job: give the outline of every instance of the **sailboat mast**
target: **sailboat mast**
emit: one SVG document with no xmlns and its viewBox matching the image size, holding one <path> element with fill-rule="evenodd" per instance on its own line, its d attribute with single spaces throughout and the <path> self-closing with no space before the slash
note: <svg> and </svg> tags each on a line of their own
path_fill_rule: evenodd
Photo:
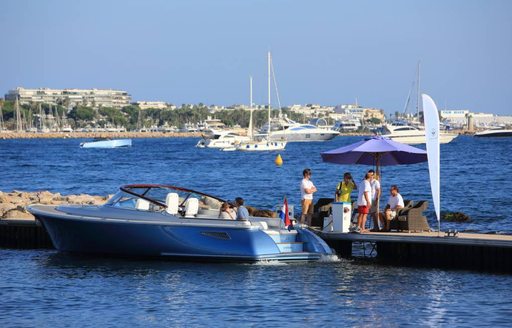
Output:
<svg viewBox="0 0 512 328">
<path fill-rule="evenodd" d="M 0 131 L 3 131 L 4 129 L 3 116 L 2 107 L 0 104 Z"/>
<path fill-rule="evenodd" d="M 250 76 L 250 117 L 248 131 L 248 135 L 251 140 L 253 139 L 253 100 L 252 85 L 253 79 L 252 81 L 252 76 Z"/>
<path fill-rule="evenodd" d="M 418 61 L 417 68 L 417 118 L 419 122 L 420 116 L 419 117 L 420 110 L 420 96 L 421 98 L 420 89 L 420 61 Z"/>
<path fill-rule="evenodd" d="M 21 114 L 19 106 L 18 96 L 17 94 L 15 103 L 16 113 L 16 128 L 17 132 L 22 132 L 22 125 Z"/>
<path fill-rule="evenodd" d="M 268 52 L 268 126 L 267 135 L 270 135 L 271 125 L 271 54 L 272 53 Z"/>
</svg>

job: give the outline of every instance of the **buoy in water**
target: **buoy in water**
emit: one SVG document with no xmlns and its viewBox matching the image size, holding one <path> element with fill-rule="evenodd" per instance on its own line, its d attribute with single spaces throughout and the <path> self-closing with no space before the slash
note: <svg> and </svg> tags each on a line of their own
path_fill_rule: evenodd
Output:
<svg viewBox="0 0 512 328">
<path fill-rule="evenodd" d="M 280 154 L 278 154 L 275 160 L 275 164 L 280 167 L 281 165 L 282 167 L 283 162 L 282 158 Z"/>
</svg>

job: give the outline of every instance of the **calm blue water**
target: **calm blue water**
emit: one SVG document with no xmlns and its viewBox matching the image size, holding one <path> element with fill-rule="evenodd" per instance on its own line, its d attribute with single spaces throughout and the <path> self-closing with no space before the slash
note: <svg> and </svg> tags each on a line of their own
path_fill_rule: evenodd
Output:
<svg viewBox="0 0 512 328">
<path fill-rule="evenodd" d="M 431 326 L 509 326 L 512 315 L 512 278 L 508 276 L 459 271 L 389 267 L 366 262 L 345 260 L 313 264 L 275 265 L 219 264 L 84 258 L 67 256 L 50 250 L 0 250 L 0 327 L 35 326 L 139 326 L 318 326 L 403 326 L 408 325 Z M 282 154 L 284 165 L 280 169 L 274 165 L 275 153 L 256 154 L 197 149 L 193 147 L 198 139 L 134 139 L 132 148 L 107 150 L 81 149 L 77 139 L 41 140 L 0 140 L 0 190 L 48 190 L 65 194 L 88 193 L 102 195 L 115 193 L 119 185 L 130 183 L 168 183 L 205 191 L 225 198 L 244 197 L 250 206 L 271 207 L 282 202 L 284 196 L 297 205 L 299 198 L 298 186 L 303 168 L 312 167 L 314 184 L 320 189 L 316 197 L 332 197 L 336 183 L 344 171 L 350 171 L 359 181 L 369 166 L 341 166 L 321 162 L 320 152 L 357 142 L 359 137 L 340 137 L 325 143 L 289 144 Z M 512 233 L 510 184 L 512 139 L 479 139 L 461 137 L 442 147 L 442 210 L 464 212 L 473 219 L 468 223 L 443 223 L 441 228 L 487 232 Z M 385 167 L 383 171 L 383 190 L 388 190 L 391 184 L 398 184 L 405 199 L 428 199 L 431 203 L 426 163 L 406 166 Z"/>
</svg>

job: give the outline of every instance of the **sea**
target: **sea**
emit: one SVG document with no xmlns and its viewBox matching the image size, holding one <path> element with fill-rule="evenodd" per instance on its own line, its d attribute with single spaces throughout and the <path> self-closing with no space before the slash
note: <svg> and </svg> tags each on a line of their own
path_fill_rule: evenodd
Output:
<svg viewBox="0 0 512 328">
<path fill-rule="evenodd" d="M 264 263 L 257 264 L 189 262 L 107 258 L 61 254 L 54 250 L 32 250 L 0 249 L 0 327 L 228 327 L 251 326 L 295 327 L 316 326 L 322 327 L 363 326 L 401 327 L 405 326 L 438 327 L 510 326 L 512 318 L 512 277 L 508 275 L 472 271 L 406 267 L 383 265 L 371 259 L 330 259 L 317 263 L 288 264 Z M 64 195 L 77 194 L 111 195 L 123 184 L 156 183 L 175 185 L 209 193 L 230 200 L 242 196 L 248 205 L 269 210 L 281 205 L 286 197 L 297 215 L 300 211 L 300 184 L 303 169 L 309 168 L 313 171 L 312 179 L 318 190 L 314 198 L 332 198 L 337 184 L 345 172 L 351 172 L 358 183 L 372 166 L 323 163 L 319 153 L 354 143 L 365 138 L 340 136 L 328 142 L 290 143 L 281 154 L 283 166 L 275 165 L 276 152 L 247 153 L 195 148 L 198 138 L 133 139 L 133 147 L 114 149 L 80 149 L 81 139 L 34 139 L 0 140 L 0 192 L 47 190 Z M 460 136 L 452 142 L 441 146 L 441 209 L 447 212 L 462 212 L 470 218 L 465 222 L 441 222 L 441 229 L 498 234 L 512 234 L 512 198 L 510 190 L 512 138 L 479 138 Z M 390 185 L 397 184 L 404 199 L 428 200 L 430 205 L 426 213 L 431 227 L 437 228 L 430 190 L 427 163 L 382 167 L 383 203 L 387 200 Z"/>
</svg>

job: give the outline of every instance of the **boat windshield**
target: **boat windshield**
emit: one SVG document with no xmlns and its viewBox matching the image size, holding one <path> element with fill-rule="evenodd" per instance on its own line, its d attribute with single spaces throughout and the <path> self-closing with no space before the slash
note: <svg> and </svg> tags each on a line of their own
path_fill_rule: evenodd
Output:
<svg viewBox="0 0 512 328">
<path fill-rule="evenodd" d="M 126 208 L 140 209 L 152 211 L 165 211 L 169 204 L 171 198 L 177 199 L 179 208 L 183 208 L 186 204 L 186 202 L 192 199 L 197 199 L 200 209 L 209 210 L 219 210 L 224 200 L 216 197 L 199 192 L 182 188 L 172 186 L 156 185 L 130 185 L 121 187 L 119 191 L 105 204 L 108 206 Z M 141 203 L 146 203 L 146 206 L 141 205 Z M 171 196 L 171 194 L 177 194 Z"/>
</svg>

